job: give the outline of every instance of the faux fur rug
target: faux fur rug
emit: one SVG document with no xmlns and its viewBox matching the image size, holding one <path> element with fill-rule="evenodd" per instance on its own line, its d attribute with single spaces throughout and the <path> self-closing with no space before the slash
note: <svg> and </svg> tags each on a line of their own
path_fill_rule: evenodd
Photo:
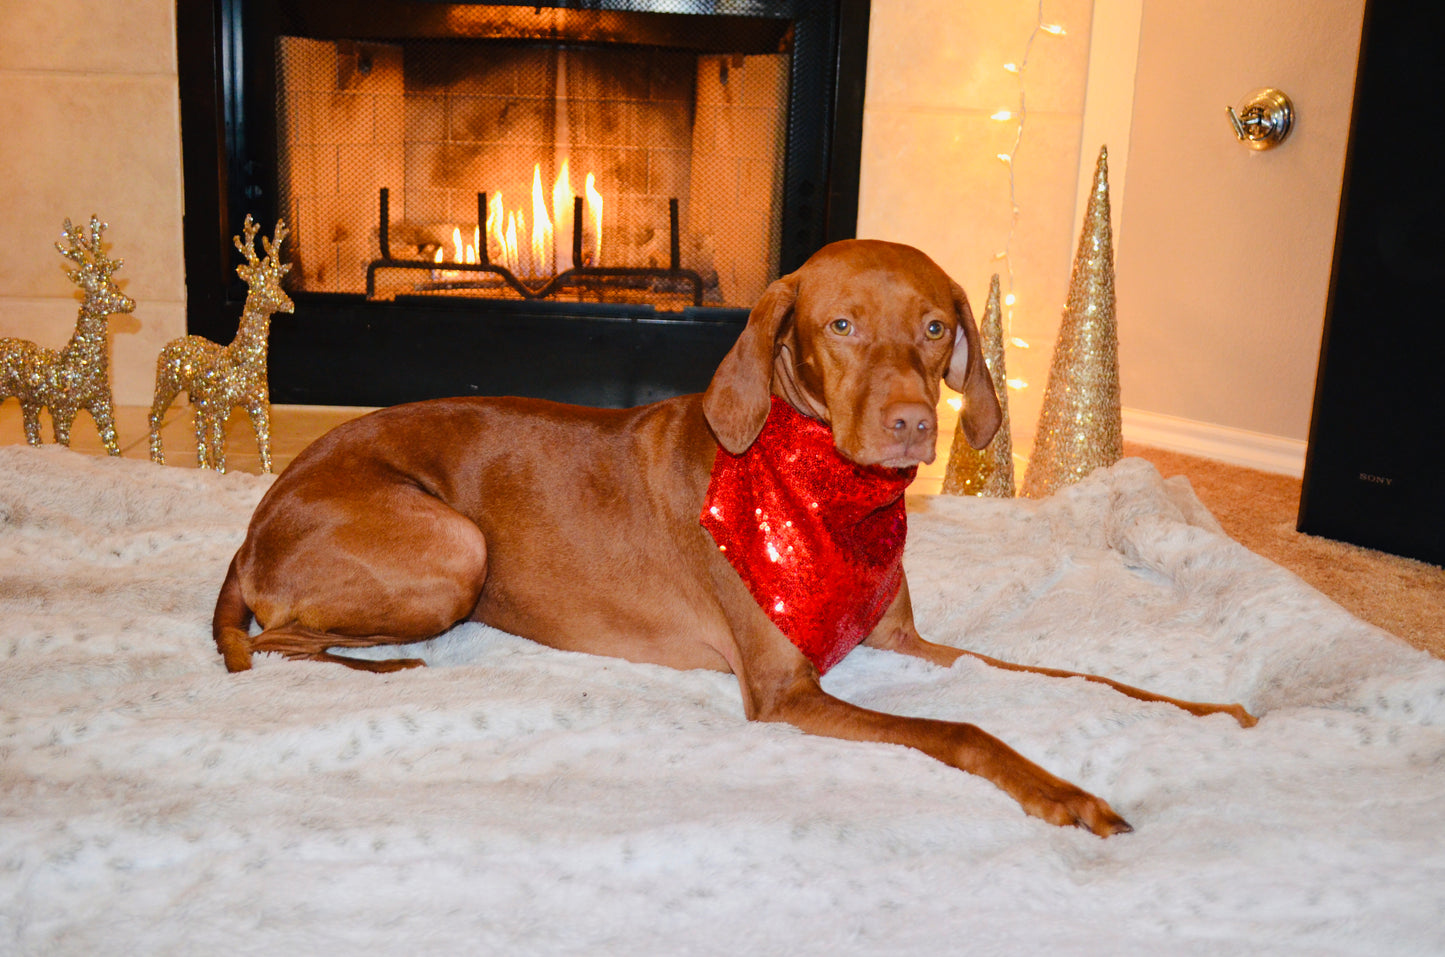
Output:
<svg viewBox="0 0 1445 957">
<path fill-rule="evenodd" d="M 1100 673 L 1177 697 L 1240 701 L 1263 718 L 1254 729 L 1129 700 L 1101 686 L 998 671 L 966 660 L 947 670 L 860 648 L 826 678 L 832 692 L 879 709 L 974 722 L 1113 804 L 1138 830 L 1107 841 L 1033 820 L 990 784 L 899 747 L 838 742 L 744 720 L 734 679 L 553 651 L 479 626 L 462 626 L 421 648 L 434 667 L 384 677 L 260 656 L 252 673 L 227 675 L 208 635 L 212 600 L 265 480 L 23 447 L 0 448 L 0 952 L 24 954 L 1030 954 L 1437 954 L 1445 940 L 1445 665 L 1354 619 L 1297 580 L 1222 536 L 1187 486 L 1129 459 L 1044 502 L 920 498 L 913 503 L 907 569 L 924 634 L 1006 659 Z"/>
</svg>

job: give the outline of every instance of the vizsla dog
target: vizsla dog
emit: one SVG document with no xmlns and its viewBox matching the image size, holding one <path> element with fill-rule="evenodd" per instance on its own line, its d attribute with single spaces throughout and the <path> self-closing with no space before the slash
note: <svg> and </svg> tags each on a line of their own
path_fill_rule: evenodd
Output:
<svg viewBox="0 0 1445 957">
<path fill-rule="evenodd" d="M 819 674 L 859 642 L 948 665 L 969 652 L 924 641 L 916 630 L 902 566 L 903 490 L 919 463 L 934 459 L 940 379 L 965 396 L 963 429 L 975 448 L 988 443 L 1001 416 L 966 295 L 928 257 L 911 247 L 873 241 L 845 241 L 828 246 L 767 289 L 706 391 L 632 410 L 599 410 L 521 399 L 459 398 L 385 409 L 341 426 L 311 445 L 280 476 L 258 506 L 217 598 L 213 634 L 229 671 L 249 669 L 254 651 L 383 671 L 420 665 L 421 660 L 359 661 L 330 649 L 426 640 L 465 620 L 480 621 L 551 646 L 688 669 L 716 669 L 737 675 L 747 716 L 837 738 L 904 744 L 993 782 L 1038 818 L 1107 836 L 1132 829 L 1106 802 L 1058 778 L 973 725 L 888 715 L 845 703 L 821 690 Z M 1254 721 L 1241 707 L 1175 701 L 1090 676 L 1146 701 L 1165 701 L 1197 714 L 1229 713 L 1246 726 Z"/>
</svg>

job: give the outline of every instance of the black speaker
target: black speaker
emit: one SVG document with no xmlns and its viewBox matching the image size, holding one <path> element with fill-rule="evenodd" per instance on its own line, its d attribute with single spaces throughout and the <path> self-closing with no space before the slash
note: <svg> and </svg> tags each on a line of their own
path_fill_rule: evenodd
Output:
<svg viewBox="0 0 1445 957">
<path fill-rule="evenodd" d="M 1367 7 L 1330 294 L 1315 394 L 1298 526 L 1298 530 L 1445 565 L 1445 154 L 1439 143 L 1445 124 L 1444 76 L 1437 41 L 1445 25 L 1445 8 L 1406 0 L 1371 0 Z"/>
</svg>

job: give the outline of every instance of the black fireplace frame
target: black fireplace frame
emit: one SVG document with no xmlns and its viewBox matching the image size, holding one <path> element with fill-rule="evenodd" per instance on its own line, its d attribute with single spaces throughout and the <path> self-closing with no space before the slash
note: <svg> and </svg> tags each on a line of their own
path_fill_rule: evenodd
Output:
<svg viewBox="0 0 1445 957">
<path fill-rule="evenodd" d="M 375 406 L 448 395 L 525 395 L 598 406 L 627 407 L 702 388 L 746 321 L 746 309 L 692 308 L 673 314 L 642 305 L 406 297 L 383 303 L 355 294 L 293 293 L 297 313 L 277 318 L 271 327 L 270 378 L 272 402 L 299 404 Z M 355 12 L 368 7 L 393 21 L 431 17 L 449 4 L 425 0 L 177 0 L 177 40 L 185 194 L 184 244 L 188 330 L 223 343 L 234 337 L 247 288 L 235 275 L 236 255 L 231 239 L 248 212 L 270 229 L 277 217 L 274 36 L 315 34 L 323 7 L 341 15 L 337 37 L 363 39 Z M 717 0 L 709 20 L 716 34 L 756 35 L 759 25 L 787 38 L 793 50 L 790 98 L 792 108 L 788 121 L 780 268 L 790 272 L 825 243 L 855 235 L 870 0 Z M 647 0 L 559 0 L 543 4 L 491 0 L 492 5 L 559 8 L 594 17 L 647 8 Z M 682 14 L 652 14 L 663 30 Z"/>
</svg>

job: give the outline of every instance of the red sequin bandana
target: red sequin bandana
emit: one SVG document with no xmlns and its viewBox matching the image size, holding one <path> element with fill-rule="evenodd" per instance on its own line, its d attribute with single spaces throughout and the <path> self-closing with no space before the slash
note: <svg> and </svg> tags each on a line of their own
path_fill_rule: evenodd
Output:
<svg viewBox="0 0 1445 957">
<path fill-rule="evenodd" d="M 871 633 L 898 593 L 903 578 L 902 557 L 906 536 L 905 490 L 916 474 L 916 467 L 900 469 L 855 465 L 837 452 L 830 426 L 805 416 L 774 395 L 765 427 L 753 445 L 739 456 L 719 447 L 700 520 L 770 618 L 823 674 Z"/>
</svg>

